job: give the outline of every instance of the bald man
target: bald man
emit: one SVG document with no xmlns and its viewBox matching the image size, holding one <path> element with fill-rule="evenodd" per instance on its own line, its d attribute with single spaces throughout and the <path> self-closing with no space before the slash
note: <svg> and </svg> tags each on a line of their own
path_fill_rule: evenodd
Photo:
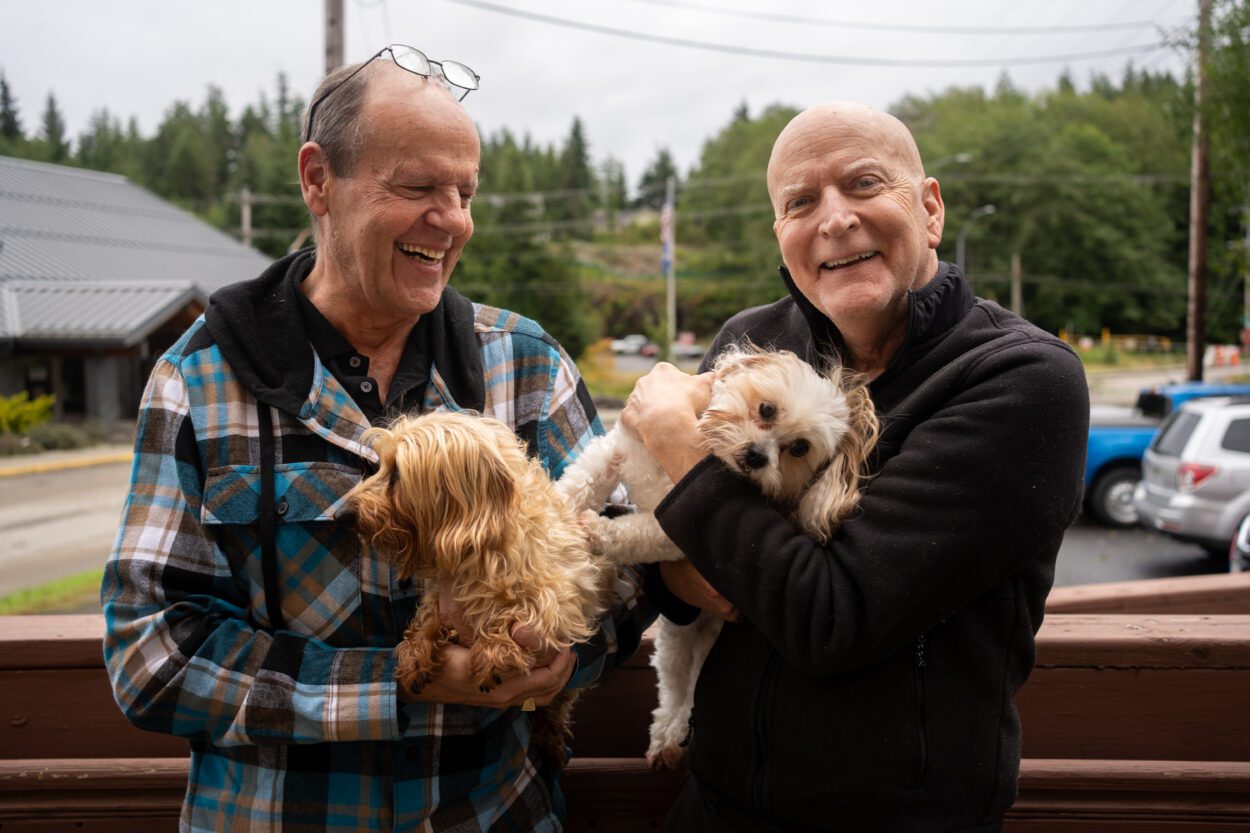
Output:
<svg viewBox="0 0 1250 833">
<path fill-rule="evenodd" d="M 105 654 L 117 701 L 136 726 L 189 738 L 191 762 L 180 830 L 198 831 L 558 831 L 563 822 L 557 763 L 530 746 L 532 711 L 564 688 L 588 685 L 633 650 L 650 619 L 638 572 L 621 571 L 611 614 L 588 644 L 535 661 L 538 667 L 484 692 L 473 681 L 467 649 L 448 644 L 440 674 L 417 692 L 396 684 L 394 649 L 420 602 L 422 587 L 398 578 L 387 561 L 365 545 L 340 510 L 344 496 L 377 461 L 364 432 L 398 414 L 443 409 L 479 411 L 505 419 L 555 477 L 601 427 L 572 361 L 538 324 L 505 311 L 470 302 L 447 285 L 473 228 L 470 204 L 478 185 L 479 137 L 450 80 L 476 86 L 476 76 L 463 65 L 432 62 L 412 47 L 390 46 L 368 61 L 331 72 L 314 94 L 297 163 L 318 246 L 280 259 L 256 279 L 216 292 L 206 313 L 157 361 L 141 408 L 131 494 L 104 580 Z"/>
<path fill-rule="evenodd" d="M 1021 730 L 1012 700 L 1033 666 L 1034 642 L 1064 531 L 1079 513 L 1089 399 L 1080 361 L 1062 342 L 991 302 L 975 298 L 960 271 L 936 257 L 945 215 L 939 184 L 925 173 L 914 141 L 901 121 L 860 104 L 839 102 L 809 109 L 792 120 L 775 142 L 767 177 L 788 298 L 735 315 L 717 336 L 704 367 L 727 345 L 741 340 L 793 351 L 818 367 L 829 356 L 866 375 L 883 430 L 858 512 L 824 545 L 804 534 L 745 480 L 701 452 L 695 423 L 708 400 L 711 379 L 660 366 L 638 383 L 623 414 L 677 484 L 655 514 L 689 560 L 662 568 L 668 586 L 692 604 L 730 617 L 698 678 L 688 758 L 692 774 L 668 822 L 673 833 L 716 831 L 997 832 L 1016 794 Z"/>
</svg>

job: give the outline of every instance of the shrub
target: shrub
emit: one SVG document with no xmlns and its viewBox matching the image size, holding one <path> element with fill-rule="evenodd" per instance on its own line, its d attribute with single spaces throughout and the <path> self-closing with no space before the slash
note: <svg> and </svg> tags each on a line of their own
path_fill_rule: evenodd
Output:
<svg viewBox="0 0 1250 833">
<path fill-rule="evenodd" d="M 6 433 L 0 433 L 0 457 L 8 457 L 34 453 L 42 450 L 27 437 Z"/>
<path fill-rule="evenodd" d="M 45 423 L 30 429 L 29 436 L 32 443 L 48 450 L 69 450 L 85 448 L 91 444 L 88 434 L 78 427 L 62 423 Z"/>
<path fill-rule="evenodd" d="M 23 391 L 8 397 L 0 396 L 0 434 L 27 434 L 32 428 L 45 422 L 50 418 L 55 397 L 51 395 L 44 395 L 30 401 L 27 392 Z"/>
</svg>

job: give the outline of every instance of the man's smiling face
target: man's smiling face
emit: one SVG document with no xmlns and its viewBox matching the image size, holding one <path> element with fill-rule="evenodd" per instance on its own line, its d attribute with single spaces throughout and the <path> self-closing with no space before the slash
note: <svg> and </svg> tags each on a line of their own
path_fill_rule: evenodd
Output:
<svg viewBox="0 0 1250 833">
<path fill-rule="evenodd" d="M 936 180 L 925 179 L 916 147 L 905 127 L 890 117 L 860 105 L 834 104 L 808 111 L 791 122 L 777 140 L 768 169 L 768 185 L 776 216 L 774 227 L 783 260 L 804 297 L 841 328 L 854 324 L 881 327 L 883 332 L 897 325 L 906 312 L 907 291 L 927 284 L 937 270 L 936 248 L 942 237 L 943 208 Z"/>
<path fill-rule="evenodd" d="M 350 176 L 331 176 L 323 253 L 331 262 L 354 306 L 381 320 L 394 318 L 412 321 L 435 308 L 473 229 L 469 203 L 476 189 L 480 147 L 474 123 L 446 91 L 422 78 L 393 67 L 383 67 L 370 85 L 362 109 L 362 151 Z"/>
</svg>

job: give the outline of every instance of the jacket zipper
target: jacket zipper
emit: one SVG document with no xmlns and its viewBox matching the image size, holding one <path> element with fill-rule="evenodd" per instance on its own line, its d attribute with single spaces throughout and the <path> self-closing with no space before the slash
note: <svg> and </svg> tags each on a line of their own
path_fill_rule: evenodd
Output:
<svg viewBox="0 0 1250 833">
<path fill-rule="evenodd" d="M 926 685 L 925 681 L 926 671 L 926 635 L 920 635 L 915 644 L 915 666 L 913 676 L 913 688 L 914 720 L 917 760 L 914 783 L 919 784 L 923 782 L 927 769 L 927 749 L 925 713 L 926 709 Z"/>
<path fill-rule="evenodd" d="M 778 662 L 777 656 L 770 652 L 763 673 L 758 696 L 755 721 L 755 731 L 757 747 L 755 769 L 752 779 L 752 796 L 753 810 L 761 817 L 766 817 L 765 782 L 764 770 L 767 747 L 766 736 L 766 726 L 769 700 Z"/>
</svg>

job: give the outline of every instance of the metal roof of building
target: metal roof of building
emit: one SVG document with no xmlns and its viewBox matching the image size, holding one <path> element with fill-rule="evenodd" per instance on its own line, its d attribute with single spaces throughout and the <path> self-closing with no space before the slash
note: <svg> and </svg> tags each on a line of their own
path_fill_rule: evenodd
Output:
<svg viewBox="0 0 1250 833">
<path fill-rule="evenodd" d="M 185 281 L 115 282 L 85 281 L 6 281 L 0 284 L 0 305 L 5 311 L 8 329 L 28 342 L 94 342 L 131 346 L 192 301 L 207 301 L 203 293 Z"/>
<path fill-rule="evenodd" d="M 0 339 L 113 341 L 128 345 L 144 335 L 179 307 L 194 298 L 203 299 L 224 285 L 254 278 L 271 263 L 267 257 L 118 175 L 0 157 Z"/>
</svg>

